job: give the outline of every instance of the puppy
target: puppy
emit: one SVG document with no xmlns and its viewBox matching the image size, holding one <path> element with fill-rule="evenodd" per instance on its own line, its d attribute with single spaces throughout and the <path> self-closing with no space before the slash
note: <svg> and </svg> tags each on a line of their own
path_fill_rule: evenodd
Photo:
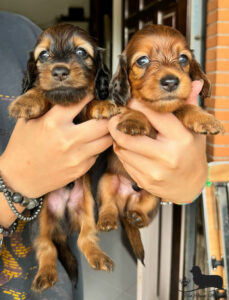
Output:
<svg viewBox="0 0 229 300">
<path fill-rule="evenodd" d="M 75 122 L 80 122 L 93 117 L 99 118 L 108 117 L 116 106 L 106 99 L 108 95 L 109 73 L 103 62 L 103 52 L 86 32 L 76 26 L 65 24 L 51 27 L 44 31 L 39 38 L 28 62 L 28 68 L 23 84 L 23 94 L 16 99 L 9 107 L 10 115 L 16 118 L 30 119 L 39 117 L 49 110 L 54 104 L 69 105 L 78 102 L 89 93 L 94 92 L 97 99 L 92 101 L 88 107 L 76 118 Z M 39 219 L 40 231 L 35 243 L 36 253 L 39 269 L 32 285 L 33 291 L 40 292 L 50 287 L 57 281 L 56 260 L 58 255 L 72 281 L 76 284 L 77 278 L 77 260 L 72 254 L 67 243 L 67 237 L 71 232 L 79 231 L 78 245 L 93 269 L 109 271 L 113 268 L 113 261 L 99 249 L 93 208 L 94 200 L 92 196 L 89 175 L 84 176 L 69 184 L 65 187 L 45 195 L 44 204 Z"/>
<path fill-rule="evenodd" d="M 205 134 L 215 134 L 223 132 L 223 127 L 212 115 L 193 105 L 187 104 L 186 100 L 191 92 L 191 81 L 202 79 L 204 83 L 201 94 L 204 98 L 210 94 L 210 84 L 206 76 L 200 68 L 181 33 L 170 27 L 159 25 L 148 25 L 134 35 L 120 57 L 118 70 L 111 82 L 111 96 L 117 105 L 123 107 L 117 129 L 124 133 L 131 135 L 145 135 L 155 139 L 157 133 L 143 114 L 125 107 L 131 96 L 151 109 L 158 112 L 173 112 L 184 126 L 196 133 Z M 138 229 L 148 225 L 156 213 L 160 199 L 139 188 L 126 172 L 116 156 L 113 152 L 110 156 L 107 171 L 102 177 L 99 183 L 98 198 L 100 204 L 98 224 L 98 230 L 106 231 L 117 228 L 117 216 L 120 215 L 125 227 L 136 256 L 143 261 L 144 251 Z"/>
</svg>

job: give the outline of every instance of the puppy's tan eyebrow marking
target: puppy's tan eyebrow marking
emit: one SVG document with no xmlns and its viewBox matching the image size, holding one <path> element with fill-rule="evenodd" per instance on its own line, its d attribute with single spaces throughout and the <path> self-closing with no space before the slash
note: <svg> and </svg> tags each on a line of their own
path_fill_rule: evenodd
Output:
<svg viewBox="0 0 229 300">
<path fill-rule="evenodd" d="M 179 55 L 185 55 L 191 60 L 192 59 L 192 55 L 190 51 L 186 50 L 182 50 L 184 51 L 180 51 Z"/>
<path fill-rule="evenodd" d="M 40 53 L 45 50 L 48 50 L 50 47 L 51 42 L 49 38 L 47 37 L 45 38 L 39 43 L 34 52 L 34 57 L 35 61 L 36 61 Z"/>
<path fill-rule="evenodd" d="M 75 47 L 81 47 L 83 48 L 88 52 L 91 57 L 94 57 L 94 53 L 93 48 L 90 44 L 90 43 L 86 41 L 80 37 L 78 36 L 74 36 L 73 39 Z"/>
</svg>

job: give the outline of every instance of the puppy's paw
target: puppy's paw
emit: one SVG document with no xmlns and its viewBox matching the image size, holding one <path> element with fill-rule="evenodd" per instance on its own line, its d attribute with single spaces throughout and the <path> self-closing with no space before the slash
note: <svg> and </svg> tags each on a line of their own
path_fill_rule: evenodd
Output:
<svg viewBox="0 0 229 300">
<path fill-rule="evenodd" d="M 91 113 L 91 117 L 94 119 L 109 119 L 113 116 L 118 114 L 119 112 L 119 110 L 115 103 L 114 103 L 110 100 L 104 100 L 106 101 L 101 101 L 96 104 L 93 108 L 90 113 Z"/>
<path fill-rule="evenodd" d="M 195 122 L 188 127 L 196 133 L 203 134 L 212 134 L 210 135 L 222 134 L 224 133 L 224 129 L 222 124 L 211 115 L 208 115 L 208 116 L 204 121 L 200 122 Z"/>
<path fill-rule="evenodd" d="M 117 129 L 122 132 L 126 134 L 133 135 L 131 136 L 138 135 L 143 135 L 150 136 L 151 134 L 151 129 L 150 125 L 145 122 L 140 122 L 142 121 L 136 120 L 127 119 L 122 121 L 117 125 Z"/>
<path fill-rule="evenodd" d="M 49 270 L 47 267 L 45 271 L 40 271 L 36 276 L 32 284 L 32 290 L 35 292 L 41 292 L 48 288 L 52 287 L 57 281 L 58 277 L 57 278 L 57 273 L 55 268 L 50 267 Z"/>
<path fill-rule="evenodd" d="M 141 212 L 134 210 L 128 210 L 126 213 L 126 217 L 129 223 L 138 228 L 140 228 L 144 227 L 148 225 L 148 221 L 146 216 Z"/>
<path fill-rule="evenodd" d="M 118 225 L 117 220 L 117 216 L 112 214 L 103 214 L 98 216 L 100 217 L 99 218 L 97 224 L 97 229 L 100 231 L 109 231 L 117 229 Z"/>
<path fill-rule="evenodd" d="M 90 265 L 93 269 L 107 271 L 113 271 L 114 265 L 113 260 L 112 262 L 111 258 L 106 255 L 101 251 L 102 252 L 95 253 L 91 255 L 88 259 L 88 261 Z"/>
<path fill-rule="evenodd" d="M 26 106 L 23 102 L 19 101 L 16 101 L 12 103 L 11 104 L 9 107 L 9 112 L 11 116 L 18 119 L 19 118 L 31 119 L 39 117 L 42 113 L 41 109 L 38 105 L 30 104 L 26 103 Z"/>
</svg>

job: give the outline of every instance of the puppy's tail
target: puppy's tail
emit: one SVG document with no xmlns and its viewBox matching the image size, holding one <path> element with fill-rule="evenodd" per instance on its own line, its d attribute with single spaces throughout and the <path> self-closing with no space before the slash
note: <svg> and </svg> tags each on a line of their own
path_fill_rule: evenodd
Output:
<svg viewBox="0 0 229 300">
<path fill-rule="evenodd" d="M 64 240 L 60 239 L 54 239 L 53 241 L 57 249 L 58 253 L 58 257 L 63 266 L 67 273 L 75 288 L 77 286 L 78 278 L 78 264 L 77 260 L 73 254 L 68 244 L 67 239 Z"/>
<path fill-rule="evenodd" d="M 140 232 L 138 228 L 129 223 L 125 217 L 121 217 L 121 221 L 123 224 L 129 240 L 136 258 L 140 260 L 145 267 L 144 260 L 145 254 L 144 249 L 141 238 Z"/>
</svg>

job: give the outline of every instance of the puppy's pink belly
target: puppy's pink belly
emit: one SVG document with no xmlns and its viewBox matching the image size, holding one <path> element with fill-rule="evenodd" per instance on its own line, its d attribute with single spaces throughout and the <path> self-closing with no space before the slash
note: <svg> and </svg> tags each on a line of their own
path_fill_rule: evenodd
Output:
<svg viewBox="0 0 229 300">
<path fill-rule="evenodd" d="M 76 180 L 74 186 L 72 190 L 70 190 L 65 187 L 52 192 L 48 194 L 48 207 L 51 213 L 52 213 L 56 216 L 60 217 L 63 216 L 66 207 L 68 207 L 70 211 L 71 210 L 78 211 L 81 209 L 83 198 L 83 187 L 81 182 L 77 180 Z"/>
<path fill-rule="evenodd" d="M 71 210 L 78 211 L 82 208 L 82 204 L 84 197 L 83 189 L 83 185 L 81 181 L 77 180 L 76 182 L 75 180 L 75 184 L 72 190 L 71 191 L 68 203 L 67 204 L 67 205 L 70 211 Z"/>
<path fill-rule="evenodd" d="M 61 217 L 64 213 L 65 208 L 68 200 L 69 198 L 69 192 L 66 188 L 63 188 L 56 190 L 48 194 L 48 207 L 51 213 L 55 215 L 56 216 Z"/>
<path fill-rule="evenodd" d="M 133 190 L 132 186 L 133 182 L 132 182 L 126 178 L 122 176 L 119 176 L 119 184 L 117 192 L 118 194 L 126 198 L 127 197 L 130 195 L 135 194 L 137 195 L 139 193 L 134 190 Z"/>
</svg>

